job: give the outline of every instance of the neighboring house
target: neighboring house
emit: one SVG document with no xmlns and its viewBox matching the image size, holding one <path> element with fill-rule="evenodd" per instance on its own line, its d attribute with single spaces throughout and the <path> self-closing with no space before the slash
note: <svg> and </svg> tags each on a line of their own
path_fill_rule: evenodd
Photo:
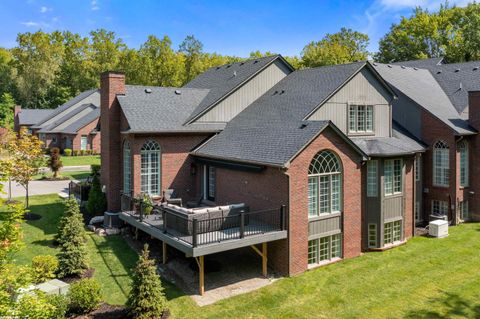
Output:
<svg viewBox="0 0 480 319">
<path fill-rule="evenodd" d="M 478 173 L 474 173 L 478 165 L 472 164 L 478 156 L 477 138 L 480 127 L 477 121 L 479 104 L 475 97 L 480 90 L 480 62 L 445 64 L 442 58 L 434 59 L 400 62 L 395 65 L 374 64 L 378 72 L 395 88 L 399 98 L 393 103 L 393 118 L 407 129 L 414 136 L 422 141 L 428 147 L 425 155 L 416 162 L 421 172 L 417 177 L 422 180 L 423 189 L 417 193 L 415 220 L 421 224 L 435 216 L 444 216 L 454 224 L 479 217 L 479 212 L 475 209 L 480 204 L 476 190 Z M 471 96 L 469 109 L 469 92 Z"/>
<path fill-rule="evenodd" d="M 62 150 L 66 149 L 79 150 L 91 150 L 98 154 L 101 148 L 100 143 L 100 134 L 97 129 L 100 115 L 100 95 L 98 89 L 93 89 L 82 93 L 53 110 L 20 110 L 16 116 L 16 122 L 18 120 L 18 126 L 26 126 L 45 143 L 45 148 L 58 147 Z M 35 115 L 41 111 L 41 116 Z"/>
<path fill-rule="evenodd" d="M 32 134 L 31 126 L 42 120 L 52 113 L 54 111 L 50 109 L 22 109 L 20 105 L 16 105 L 14 111 L 14 131 L 19 132 L 21 128 L 25 128 Z"/>
<path fill-rule="evenodd" d="M 269 265 L 281 274 L 294 275 L 313 267 L 360 255 L 362 251 L 387 249 L 401 244 L 414 235 L 414 209 L 418 194 L 422 192 L 422 184 L 416 177 L 415 164 L 425 151 L 424 145 L 418 137 L 406 130 L 405 123 L 392 120 L 392 105 L 397 99 L 396 89 L 383 78 L 371 63 L 363 62 L 295 71 L 280 55 L 211 68 L 181 88 L 168 88 L 125 85 L 125 75 L 109 71 L 101 76 L 102 182 L 105 186 L 109 212 L 119 212 L 122 219 L 190 256 L 196 257 L 203 278 L 203 256 L 233 249 L 261 244 L 262 250 L 255 249 Z M 216 208 L 196 210 L 168 206 L 156 217 L 137 216 L 130 205 L 133 195 L 146 194 L 160 199 L 166 189 L 174 189 L 183 202 L 192 201 Z M 250 209 L 235 215 L 224 215 L 238 203 L 245 203 Z"/>
</svg>

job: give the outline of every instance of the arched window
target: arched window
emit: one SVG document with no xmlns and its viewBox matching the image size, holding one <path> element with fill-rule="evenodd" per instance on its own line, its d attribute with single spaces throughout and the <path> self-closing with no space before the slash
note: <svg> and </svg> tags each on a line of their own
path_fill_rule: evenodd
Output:
<svg viewBox="0 0 480 319">
<path fill-rule="evenodd" d="M 130 145 L 128 141 L 124 141 L 123 148 L 123 189 L 124 193 L 129 194 L 130 194 L 131 190 L 131 152 Z"/>
<path fill-rule="evenodd" d="M 323 214 L 328 214 L 341 211 L 341 190 L 342 170 L 339 158 L 333 152 L 326 150 L 317 153 L 310 164 L 308 174 L 308 211 L 309 217 L 314 217 Z"/>
<path fill-rule="evenodd" d="M 149 140 L 142 146 L 141 151 L 141 192 L 152 196 L 156 196 L 160 195 L 160 146 L 154 141 Z"/>
<path fill-rule="evenodd" d="M 460 186 L 465 187 L 469 186 L 469 156 L 468 143 L 465 139 L 459 143 L 458 148 L 460 155 Z"/>
<path fill-rule="evenodd" d="M 438 141 L 434 144 L 433 151 L 433 184 L 436 186 L 440 186 L 449 187 L 449 148 L 447 144 L 443 141 Z"/>
</svg>

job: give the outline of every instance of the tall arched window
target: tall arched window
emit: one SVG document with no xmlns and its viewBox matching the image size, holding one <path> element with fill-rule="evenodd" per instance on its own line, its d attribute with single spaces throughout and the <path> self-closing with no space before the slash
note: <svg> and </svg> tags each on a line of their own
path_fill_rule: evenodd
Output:
<svg viewBox="0 0 480 319">
<path fill-rule="evenodd" d="M 465 187 L 469 186 L 469 156 L 468 143 L 465 139 L 459 143 L 458 148 L 460 155 L 460 186 Z"/>
<path fill-rule="evenodd" d="M 342 187 L 341 188 L 342 172 L 340 161 L 336 155 L 333 152 L 326 150 L 317 153 L 310 164 L 308 174 L 308 211 L 309 217 L 314 217 L 323 214 L 328 214 L 341 211 L 341 207 Z"/>
<path fill-rule="evenodd" d="M 124 141 L 123 148 L 123 189 L 124 193 L 129 194 L 131 191 L 131 152 L 130 145 L 128 141 Z"/>
<path fill-rule="evenodd" d="M 160 146 L 154 141 L 149 140 L 142 146 L 141 151 L 141 192 L 149 195 L 154 196 L 160 195 Z"/>
<path fill-rule="evenodd" d="M 434 144 L 433 151 L 433 184 L 436 186 L 440 186 L 449 187 L 449 148 L 447 144 L 443 141 L 438 141 Z"/>
</svg>

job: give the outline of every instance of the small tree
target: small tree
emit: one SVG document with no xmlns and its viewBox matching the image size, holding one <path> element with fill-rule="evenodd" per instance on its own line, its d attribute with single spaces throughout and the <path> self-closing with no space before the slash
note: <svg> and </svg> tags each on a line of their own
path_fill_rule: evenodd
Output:
<svg viewBox="0 0 480 319">
<path fill-rule="evenodd" d="M 164 295 L 161 280 L 157 272 L 155 261 L 149 258 L 148 244 L 145 244 L 143 251 L 133 271 L 133 276 L 132 287 L 126 304 L 130 315 L 135 319 L 143 319 L 160 318 L 166 309 L 166 299 Z"/>
<path fill-rule="evenodd" d="M 14 203 L 9 203 L 6 207 L 6 209 L 1 209 L 0 212 L 0 267 L 6 263 L 11 255 L 21 247 L 22 243 L 22 231 L 20 225 L 22 221 L 25 214 L 25 209 L 22 204 Z"/>
<path fill-rule="evenodd" d="M 50 150 L 50 157 L 48 161 L 48 165 L 50 169 L 53 173 L 53 178 L 57 178 L 58 177 L 58 173 L 63 166 L 63 164 L 60 158 L 61 158 L 60 153 L 60 149 L 56 147 L 55 147 Z"/>
<path fill-rule="evenodd" d="M 28 189 L 29 183 L 39 172 L 40 167 L 44 164 L 44 155 L 42 147 L 43 143 L 35 136 L 29 134 L 25 128 L 22 128 L 19 134 L 9 139 L 6 146 L 9 154 L 12 165 L 11 170 L 9 174 L 12 179 L 24 187 L 26 191 L 26 208 L 29 204 L 29 191 Z"/>
<path fill-rule="evenodd" d="M 92 171 L 91 176 L 92 174 L 92 184 L 89 193 L 88 201 L 87 205 L 87 209 L 90 214 L 97 215 L 103 214 L 106 210 L 107 206 L 106 197 L 101 188 L 100 177 L 100 165 L 92 165 L 91 167 Z"/>
<path fill-rule="evenodd" d="M 64 217 L 61 218 L 59 232 L 57 235 L 57 239 L 60 243 L 60 252 L 58 256 L 59 262 L 59 276 L 64 277 L 74 275 L 81 275 L 84 270 L 88 268 L 87 257 L 87 248 L 86 244 L 87 236 L 83 222 L 83 218 L 79 210 L 78 205 L 74 198 L 67 199 L 67 210 Z"/>
</svg>

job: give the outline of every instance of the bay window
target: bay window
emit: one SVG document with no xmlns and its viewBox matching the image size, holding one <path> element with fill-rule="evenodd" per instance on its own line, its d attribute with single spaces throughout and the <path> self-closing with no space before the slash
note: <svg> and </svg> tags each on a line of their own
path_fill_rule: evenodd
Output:
<svg viewBox="0 0 480 319">
<path fill-rule="evenodd" d="M 402 193 L 402 176 L 403 164 L 401 159 L 394 159 L 392 160 L 385 160 L 384 165 L 384 192 L 386 196 L 391 195 L 398 194 Z"/>
</svg>

